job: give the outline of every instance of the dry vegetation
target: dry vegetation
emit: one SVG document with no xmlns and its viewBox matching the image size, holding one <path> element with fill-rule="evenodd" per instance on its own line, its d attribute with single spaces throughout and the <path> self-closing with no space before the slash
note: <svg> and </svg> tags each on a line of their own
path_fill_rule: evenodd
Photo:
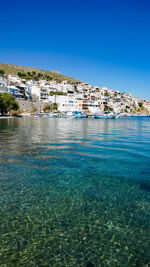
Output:
<svg viewBox="0 0 150 267">
<path fill-rule="evenodd" d="M 74 78 L 63 75 L 56 71 L 48 71 L 35 68 L 31 67 L 22 66 L 18 65 L 14 65 L 10 64 L 0 63 L 0 70 L 3 70 L 7 76 L 9 74 L 13 74 L 17 75 L 19 73 L 23 74 L 23 78 L 28 79 L 33 79 L 31 78 L 38 79 L 55 80 L 58 82 L 62 82 L 60 81 L 66 80 L 73 84 L 80 80 Z"/>
</svg>

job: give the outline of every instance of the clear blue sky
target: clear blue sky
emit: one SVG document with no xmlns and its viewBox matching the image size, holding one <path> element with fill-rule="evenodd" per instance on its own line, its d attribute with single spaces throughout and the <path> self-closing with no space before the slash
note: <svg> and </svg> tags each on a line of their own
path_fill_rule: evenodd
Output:
<svg viewBox="0 0 150 267">
<path fill-rule="evenodd" d="M 64 74 L 75 77 L 101 87 L 105 86 L 111 89 L 116 89 L 130 92 L 134 95 L 145 98 L 150 99 L 150 0 L 102 0 L 97 1 L 93 0 L 87 1 L 82 0 L 46 1 L 36 1 L 32 0 L 20 1 L 16 0 L 10 1 L 6 0 L 1 2 L 1 14 L 0 19 L 1 23 L 0 40 L 0 62 L 7 63 L 25 65 L 51 70 L 57 70 Z"/>
</svg>

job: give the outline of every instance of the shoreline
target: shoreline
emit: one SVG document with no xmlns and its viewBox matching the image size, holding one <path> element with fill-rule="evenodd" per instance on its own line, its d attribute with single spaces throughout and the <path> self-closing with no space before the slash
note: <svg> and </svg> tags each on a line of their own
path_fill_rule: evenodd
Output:
<svg viewBox="0 0 150 267">
<path fill-rule="evenodd" d="M 12 115 L 5 116 L 1 116 L 0 114 L 0 119 L 6 119 L 10 118 L 8 119 L 13 118 L 22 118 L 24 116 L 17 116 L 19 117 L 15 116 L 10 116 Z"/>
<path fill-rule="evenodd" d="M 30 118 L 35 117 L 41 117 L 39 116 L 31 116 L 28 114 L 22 114 L 21 116 L 17 116 L 7 115 L 3 115 L 5 116 L 0 115 L 0 119 L 6 119 L 19 118 L 32 117 Z M 135 117 L 150 117 L 150 115 L 144 115 L 140 114 L 142 115 L 134 115 L 128 116 L 123 116 L 124 119 L 126 117 L 126 118 Z"/>
</svg>

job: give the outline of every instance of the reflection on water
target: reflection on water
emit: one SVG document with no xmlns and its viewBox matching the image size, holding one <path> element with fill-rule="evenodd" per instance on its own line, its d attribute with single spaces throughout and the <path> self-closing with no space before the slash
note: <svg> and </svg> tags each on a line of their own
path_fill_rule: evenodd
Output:
<svg viewBox="0 0 150 267">
<path fill-rule="evenodd" d="M 150 136 L 150 120 L 147 116 L 142 118 L 129 118 L 114 120 L 98 120 L 86 119 L 82 120 L 71 119 L 21 118 L 0 120 L 0 218 L 1 224 L 0 233 L 0 261 L 2 266 L 109 266 L 148 266 L 150 259 L 149 251 L 150 243 Z"/>
</svg>

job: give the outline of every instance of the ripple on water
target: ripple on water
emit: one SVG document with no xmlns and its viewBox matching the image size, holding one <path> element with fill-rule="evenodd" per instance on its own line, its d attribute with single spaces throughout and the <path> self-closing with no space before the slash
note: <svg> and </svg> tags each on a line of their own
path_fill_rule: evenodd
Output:
<svg viewBox="0 0 150 267">
<path fill-rule="evenodd" d="M 150 204 L 150 186 L 149 182 L 150 150 L 149 144 L 150 138 L 150 120 L 146 118 L 130 118 L 113 121 L 82 120 L 44 119 L 26 118 L 24 119 L 0 120 L 0 219 L 1 223 L 0 248 L 0 261 L 2 266 L 92 266 L 149 266 L 150 262 L 149 250 L 150 244 Z"/>
</svg>

